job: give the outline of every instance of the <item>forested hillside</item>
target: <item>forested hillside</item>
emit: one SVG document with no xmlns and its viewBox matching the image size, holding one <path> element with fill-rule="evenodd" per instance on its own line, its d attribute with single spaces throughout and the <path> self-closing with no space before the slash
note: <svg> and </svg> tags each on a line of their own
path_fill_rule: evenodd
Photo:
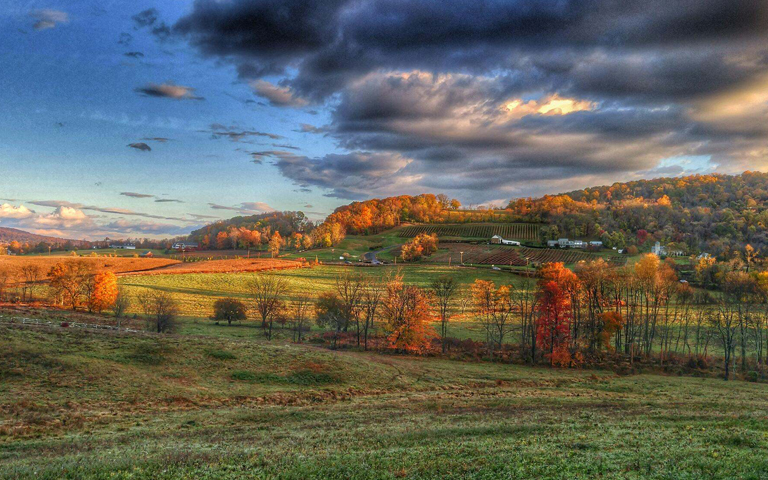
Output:
<svg viewBox="0 0 768 480">
<path fill-rule="evenodd" d="M 692 253 L 703 251 L 726 258 L 737 256 L 747 243 L 764 253 L 768 247 L 768 236 L 765 229 L 768 224 L 768 173 L 746 172 L 735 176 L 717 174 L 643 180 L 589 188 L 536 199 L 519 199 L 511 201 L 508 207 L 510 214 L 528 221 L 541 221 L 549 224 L 544 233 L 549 238 L 564 236 L 602 238 L 609 246 L 644 245 L 653 240 Z"/>
</svg>

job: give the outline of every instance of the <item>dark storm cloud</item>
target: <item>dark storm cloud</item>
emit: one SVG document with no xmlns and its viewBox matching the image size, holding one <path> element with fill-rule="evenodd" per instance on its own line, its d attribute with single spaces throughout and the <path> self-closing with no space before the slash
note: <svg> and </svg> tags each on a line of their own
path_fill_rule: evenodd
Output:
<svg viewBox="0 0 768 480">
<path fill-rule="evenodd" d="M 147 151 L 145 152 L 151 151 L 151 147 L 145 143 L 141 142 L 136 142 L 138 143 L 132 143 L 127 146 L 141 151 Z"/>
<path fill-rule="evenodd" d="M 711 156 L 711 164 L 726 170 L 747 166 L 757 158 L 768 166 L 763 149 L 768 135 L 765 91 L 768 87 L 768 4 L 760 0 L 625 0 L 503 1 L 427 0 L 235 0 L 227 2 L 197 0 L 191 12 L 176 23 L 173 31 L 206 55 L 236 64 L 239 78 L 247 80 L 256 93 L 277 106 L 325 105 L 331 109 L 331 123 L 320 128 L 305 124 L 297 131 L 330 135 L 348 153 L 311 158 L 282 152 L 253 152 L 254 160 L 273 158 L 282 174 L 304 188 L 314 185 L 346 198 L 431 189 L 455 190 L 477 199 L 491 195 L 512 195 L 524 185 L 529 191 L 554 187 L 566 181 L 602 182 L 655 170 L 662 160 L 688 155 Z M 244 138 L 233 130 L 232 140 Z"/>
<path fill-rule="evenodd" d="M 316 97 L 326 95 L 344 86 L 350 78 L 373 70 L 415 68 L 446 72 L 458 69 L 477 73 L 521 64 L 542 53 L 559 51 L 564 57 L 579 58 L 603 50 L 637 51 L 650 49 L 711 47 L 714 42 L 753 41 L 765 39 L 768 22 L 764 1 L 683 0 L 679 2 L 636 0 L 617 2 L 610 0 L 550 2 L 528 1 L 511 2 L 421 1 L 371 0 L 367 1 L 273 0 L 221 2 L 198 0 L 192 13 L 178 20 L 174 30 L 206 54 L 235 59 L 240 66 L 240 75 L 255 78 L 279 72 L 292 63 L 299 66 L 299 73 L 292 83 L 298 92 Z"/>
</svg>

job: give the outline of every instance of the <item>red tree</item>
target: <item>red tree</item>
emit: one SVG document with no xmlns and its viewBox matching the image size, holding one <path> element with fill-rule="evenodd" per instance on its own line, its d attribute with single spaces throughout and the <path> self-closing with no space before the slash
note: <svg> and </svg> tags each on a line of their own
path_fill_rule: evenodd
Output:
<svg viewBox="0 0 768 480">
<path fill-rule="evenodd" d="M 542 277 L 539 283 L 539 317 L 537 321 L 537 345 L 542 351 L 549 352 L 547 356 L 552 364 L 559 363 L 567 363 L 565 356 L 569 356 L 567 350 L 567 346 L 570 335 L 570 325 L 572 317 L 571 302 L 571 293 L 576 285 L 577 279 L 574 273 L 564 267 L 562 263 L 548 263 L 543 266 L 541 271 Z"/>
</svg>

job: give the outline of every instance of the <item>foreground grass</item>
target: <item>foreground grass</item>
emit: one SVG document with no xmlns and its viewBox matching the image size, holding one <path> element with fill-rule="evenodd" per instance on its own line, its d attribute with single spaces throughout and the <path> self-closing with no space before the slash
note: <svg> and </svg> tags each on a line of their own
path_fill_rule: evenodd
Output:
<svg viewBox="0 0 768 480">
<path fill-rule="evenodd" d="M 56 329 L 0 327 L 0 426 L 0 476 L 10 478 L 445 478 L 766 478 L 768 438 L 766 386 L 749 383 L 646 375 L 619 378 L 611 373 L 566 371 L 351 352 L 333 352 L 300 345 L 201 337 L 108 334 Z"/>
</svg>

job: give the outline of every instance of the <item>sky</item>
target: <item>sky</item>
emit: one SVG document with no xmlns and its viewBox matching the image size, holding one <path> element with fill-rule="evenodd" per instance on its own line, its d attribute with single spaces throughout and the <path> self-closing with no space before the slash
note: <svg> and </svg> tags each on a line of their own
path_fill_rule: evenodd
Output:
<svg viewBox="0 0 768 480">
<path fill-rule="evenodd" d="M 768 169 L 768 4 L 764 1 L 662 0 L 510 0 L 295 0 L 37 1 L 0 1 L 0 209 L 0 225 L 75 239 L 178 236 L 218 219 L 278 210 L 300 210 L 316 221 L 349 201 L 403 194 L 445 193 L 467 205 L 505 204 L 507 200 L 643 178 L 717 172 L 728 173 Z"/>
</svg>

